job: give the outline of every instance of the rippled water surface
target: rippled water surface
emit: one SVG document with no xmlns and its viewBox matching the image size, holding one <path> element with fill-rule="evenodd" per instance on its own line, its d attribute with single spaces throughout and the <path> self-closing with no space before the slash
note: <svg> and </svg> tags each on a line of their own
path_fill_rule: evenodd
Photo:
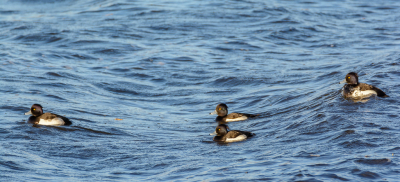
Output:
<svg viewBox="0 0 400 182">
<path fill-rule="evenodd" d="M 261 180 L 284 181 L 397 181 L 400 174 L 400 122 L 399 117 L 400 1 L 368 1 L 356 0 L 328 1 L 309 0 L 285 1 L 275 0 L 267 1 L 247 0 L 225 1 L 199 0 L 192 1 L 78 0 L 10 0 L 0 2 L 0 114 L 0 146 L 0 179 L 16 181 L 49 180 L 54 181 L 86 181 L 99 180 L 122 181 L 130 180 L 175 181 Z M 213 116 L 208 115 L 218 103 L 227 103 L 230 112 L 260 114 L 258 118 L 228 124 L 231 129 L 251 131 L 257 135 L 245 141 L 223 145 L 214 143 L 210 134 L 218 124 Z M 360 81 L 374 85 L 386 92 L 390 98 L 371 98 L 365 103 L 346 100 L 341 96 L 339 82 L 351 70 L 360 74 Z M 35 102 L 41 104 L 46 111 L 64 115 L 74 123 L 69 126 L 36 126 L 26 123 L 28 117 L 24 115 Z"/>
</svg>

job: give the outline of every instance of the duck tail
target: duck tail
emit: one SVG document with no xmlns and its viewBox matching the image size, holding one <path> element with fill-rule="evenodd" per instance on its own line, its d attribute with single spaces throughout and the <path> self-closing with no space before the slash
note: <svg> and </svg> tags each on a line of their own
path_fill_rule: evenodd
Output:
<svg viewBox="0 0 400 182">
<path fill-rule="evenodd" d="M 388 97 L 390 96 L 386 95 L 387 94 L 378 88 L 374 87 L 373 86 L 373 91 L 374 89 L 377 93 L 378 98 L 379 97 L 384 97 L 382 98 Z"/>
</svg>

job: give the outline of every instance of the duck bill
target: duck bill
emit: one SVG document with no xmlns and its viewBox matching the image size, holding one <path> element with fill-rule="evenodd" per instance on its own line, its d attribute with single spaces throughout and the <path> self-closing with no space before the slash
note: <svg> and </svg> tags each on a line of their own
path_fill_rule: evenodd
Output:
<svg viewBox="0 0 400 182">
<path fill-rule="evenodd" d="M 345 79 L 341 81 L 338 83 L 341 84 L 346 83 L 346 79 Z"/>
<path fill-rule="evenodd" d="M 211 133 L 209 134 L 211 135 L 217 135 L 217 133 L 215 132 Z"/>
<path fill-rule="evenodd" d="M 30 111 L 28 112 L 26 112 L 25 115 L 31 115 L 33 113 Z"/>
<path fill-rule="evenodd" d="M 213 115 L 217 114 L 217 110 L 213 111 L 215 112 L 209 113 L 209 115 Z"/>
</svg>

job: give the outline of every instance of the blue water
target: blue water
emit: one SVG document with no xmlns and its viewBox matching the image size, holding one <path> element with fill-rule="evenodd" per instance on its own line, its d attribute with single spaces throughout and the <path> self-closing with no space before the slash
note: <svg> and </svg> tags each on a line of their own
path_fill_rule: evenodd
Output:
<svg viewBox="0 0 400 182">
<path fill-rule="evenodd" d="M 262 180 L 284 181 L 397 181 L 400 174 L 400 123 L 399 119 L 400 41 L 400 1 L 371 1 L 353 0 L 331 1 L 304 0 L 286 1 L 275 0 L 267 1 L 250 0 L 220 1 L 198 0 L 193 1 L 71 0 L 10 0 L 0 2 L 0 98 L 3 102 L 0 106 L 0 181 L 92 181 L 96 180 L 117 181 L 218 181 L 222 180 L 233 181 Z M 231 129 L 254 132 L 256 136 L 245 141 L 223 145 L 213 142 L 210 135 L 218 124 L 213 116 L 208 115 L 219 103 L 227 103 L 230 112 L 261 114 L 257 118 L 228 124 Z M 371 98 L 366 102 L 354 102 L 341 97 L 339 83 L 351 70 L 360 74 L 360 81 L 374 85 L 388 94 L 389 98 Z M 73 124 L 69 126 L 34 126 L 26 122 L 28 117 L 24 115 L 34 103 L 42 104 L 45 112 L 53 112 L 70 118 Z"/>
</svg>

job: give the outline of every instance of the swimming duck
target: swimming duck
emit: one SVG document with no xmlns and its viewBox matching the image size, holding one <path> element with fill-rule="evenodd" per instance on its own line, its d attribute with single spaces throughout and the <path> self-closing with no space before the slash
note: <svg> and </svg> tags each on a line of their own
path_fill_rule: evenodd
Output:
<svg viewBox="0 0 400 182">
<path fill-rule="evenodd" d="M 221 122 L 227 122 L 240 121 L 248 119 L 250 117 L 254 117 L 259 115 L 248 114 L 240 113 L 232 113 L 228 114 L 228 108 L 226 104 L 223 103 L 219 104 L 218 104 L 215 111 L 209 114 L 211 115 L 218 114 L 218 116 L 216 119 L 216 121 Z"/>
<path fill-rule="evenodd" d="M 342 93 L 345 98 L 367 97 L 368 97 L 375 94 L 376 95 L 380 97 L 390 97 L 383 92 L 383 91 L 378 88 L 374 86 L 363 83 L 359 83 L 358 78 L 358 74 L 354 72 L 349 72 L 346 76 L 345 80 L 341 81 L 340 84 L 344 83 L 348 83 L 346 84 L 345 84 L 342 90 Z"/>
<path fill-rule="evenodd" d="M 68 125 L 72 124 L 70 120 L 67 118 L 56 114 L 50 113 L 44 113 L 43 115 L 43 107 L 39 104 L 33 104 L 29 112 L 25 113 L 25 115 L 29 115 L 31 114 L 33 115 L 29 117 L 28 122 L 29 123 L 33 124 L 46 125 Z"/>
<path fill-rule="evenodd" d="M 229 127 L 227 125 L 223 124 L 219 124 L 216 128 L 215 132 L 210 134 L 211 135 L 218 135 L 214 137 L 213 140 L 219 142 L 235 142 L 242 141 L 250 137 L 254 136 L 254 134 L 250 132 L 244 131 L 234 130 L 228 131 Z"/>
</svg>

